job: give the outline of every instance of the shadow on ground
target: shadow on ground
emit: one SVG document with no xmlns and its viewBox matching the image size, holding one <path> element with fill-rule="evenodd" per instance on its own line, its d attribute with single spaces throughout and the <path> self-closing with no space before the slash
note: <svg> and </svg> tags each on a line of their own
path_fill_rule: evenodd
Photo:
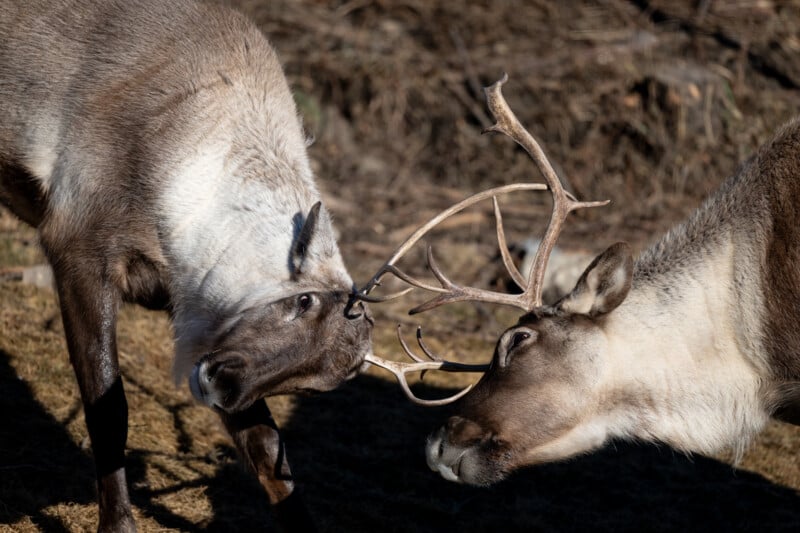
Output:
<svg viewBox="0 0 800 533">
<path fill-rule="evenodd" d="M 82 530 L 81 524 L 69 519 L 69 515 L 54 509 L 57 505 L 95 505 L 96 498 L 93 460 L 89 452 L 76 445 L 62 423 L 54 418 L 35 398 L 30 388 L 17 374 L 10 362 L 12 356 L 0 349 L 0 411 L 3 419 L 0 428 L 0 531 L 6 531 L 21 519 L 27 518 L 35 528 L 49 533 Z M 200 475 L 188 481 L 174 479 L 175 483 L 162 490 L 148 488 L 142 485 L 146 469 L 157 467 L 153 452 L 130 450 L 127 455 L 127 468 L 132 501 L 142 514 L 156 522 L 162 528 L 184 531 L 200 530 L 221 532 L 262 530 L 272 525 L 266 499 L 257 483 L 246 474 L 233 459 L 233 449 L 220 449 L 209 461 L 220 464 L 213 475 Z M 215 510 L 212 520 L 201 528 L 161 502 L 161 498 L 192 487 L 202 487 Z M 68 415 L 69 419 L 84 416 L 76 407 Z M 140 525 L 140 530 L 147 531 L 149 527 Z"/>
<path fill-rule="evenodd" d="M 48 507 L 64 501 L 75 503 L 85 503 L 94 500 L 93 482 L 93 466 L 91 458 L 74 444 L 62 425 L 35 400 L 27 384 L 19 378 L 9 363 L 10 356 L 0 349 L 0 412 L 3 420 L 0 426 L 0 528 L 4 524 L 11 524 L 26 516 L 45 532 L 69 531 L 59 520 L 43 512 Z"/>
<path fill-rule="evenodd" d="M 426 467 L 422 448 L 427 433 L 444 420 L 447 411 L 410 405 L 393 384 L 364 376 L 340 391 L 301 399 L 285 430 L 296 474 L 304 483 L 306 497 L 321 526 L 328 531 L 434 532 L 537 531 L 735 531 L 788 529 L 800 525 L 800 497 L 795 490 L 774 484 L 763 477 L 706 457 L 685 457 L 665 447 L 629 444 L 612 446 L 600 452 L 560 464 L 531 468 L 492 488 L 473 488 L 446 482 Z"/>
<path fill-rule="evenodd" d="M 720 530 L 733 531 L 790 529 L 800 523 L 800 498 L 795 491 L 772 483 L 764 478 L 711 459 L 696 457 L 691 459 L 654 446 L 621 445 L 562 464 L 531 468 L 492 488 L 478 489 L 445 482 L 424 466 L 423 445 L 426 434 L 446 416 L 445 410 L 421 408 L 408 403 L 393 383 L 365 375 L 336 392 L 297 399 L 296 409 L 284 426 L 291 461 L 309 507 L 323 531 L 371 532 L 518 531 L 669 531 Z M 0 352 L 0 412 L 6 414 L 0 434 L 0 529 L 26 516 L 44 532 L 73 530 L 47 509 L 58 504 L 94 504 L 93 461 L 87 453 L 75 445 L 61 424 L 36 401 L 27 385 L 17 377 L 6 352 Z M 201 475 L 160 490 L 140 486 L 147 467 L 153 467 L 152 454 L 133 450 L 128 456 L 132 500 L 141 513 L 163 528 L 185 531 L 251 531 L 271 528 L 271 518 L 259 486 L 231 458 L 231 448 L 225 448 L 213 475 Z M 162 502 L 163 497 L 188 487 L 202 487 L 213 508 L 213 519 L 199 527 Z M 446 391 L 430 389 L 427 393 L 441 395 Z"/>
</svg>

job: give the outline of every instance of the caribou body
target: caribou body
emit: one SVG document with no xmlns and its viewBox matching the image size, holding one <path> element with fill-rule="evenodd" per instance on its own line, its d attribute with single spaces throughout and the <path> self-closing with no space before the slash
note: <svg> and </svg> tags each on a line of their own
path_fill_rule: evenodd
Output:
<svg viewBox="0 0 800 533">
<path fill-rule="evenodd" d="M 24 221 L 38 228 L 41 243 L 54 270 L 70 356 L 82 397 L 97 470 L 100 531 L 134 530 L 124 470 L 127 412 L 114 338 L 118 304 L 128 301 L 170 311 L 176 340 L 175 379 L 188 382 L 194 395 L 219 413 L 247 464 L 252 467 L 274 504 L 291 500 L 293 485 L 278 433 L 262 397 L 304 390 L 329 390 L 355 374 L 371 349 L 371 320 L 362 304 L 353 300 L 353 285 L 338 250 L 329 213 L 322 207 L 306 154 L 306 143 L 292 97 L 273 49 L 255 26 L 229 8 L 186 0 L 100 1 L 74 0 L 1 0 L 0 13 L 0 200 Z"/>
<path fill-rule="evenodd" d="M 491 130 L 509 135 L 529 152 L 542 170 L 554 198 L 554 212 L 528 278 L 523 278 L 509 259 L 505 262 L 513 279 L 524 289 L 521 295 L 509 295 L 460 286 L 446 278 L 429 256 L 429 265 L 442 286 L 431 286 L 397 271 L 393 259 L 377 274 L 396 273 L 410 284 L 439 293 L 416 312 L 454 301 L 472 300 L 512 305 L 524 310 L 517 324 L 505 331 L 497 342 L 491 363 L 475 387 L 456 396 L 455 414 L 428 438 L 426 450 L 428 465 L 448 480 L 477 485 L 493 484 L 521 467 L 562 459 L 596 449 L 613 438 L 663 442 L 681 451 L 708 453 L 731 447 L 740 452 L 773 415 L 798 424 L 800 389 L 800 209 L 800 120 L 792 121 L 749 159 L 685 222 L 669 232 L 635 261 L 627 243 L 613 244 L 587 267 L 571 292 L 550 306 L 541 301 L 541 286 L 548 255 L 569 211 L 600 204 L 579 202 L 564 191 L 537 143 L 520 125 L 501 96 L 502 81 L 487 89 L 487 101 L 498 123 Z M 437 368 L 459 370 L 448 362 L 403 364 L 403 371 Z M 499 212 L 496 208 L 500 249 L 508 259 Z M 474 200 L 505 191 L 500 189 L 475 195 Z M 468 198 L 459 208 L 475 202 Z"/>
</svg>

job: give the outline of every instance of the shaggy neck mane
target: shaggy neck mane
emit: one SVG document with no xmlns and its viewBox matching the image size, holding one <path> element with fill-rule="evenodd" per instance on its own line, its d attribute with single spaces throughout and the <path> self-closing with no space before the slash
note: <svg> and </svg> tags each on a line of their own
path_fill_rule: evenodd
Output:
<svg viewBox="0 0 800 533">
<path fill-rule="evenodd" d="M 743 332 L 755 320 L 738 303 L 758 290 L 752 283 L 737 283 L 737 259 L 743 252 L 733 219 L 731 196 L 737 192 L 730 182 L 685 222 L 672 230 L 640 257 L 636 263 L 632 289 L 624 303 L 607 317 L 604 325 L 612 357 L 604 382 L 604 398 L 600 412 L 611 436 L 660 441 L 687 452 L 711 453 L 735 445 L 739 454 L 755 434 L 762 429 L 769 416 L 763 388 L 769 374 L 756 342 Z"/>
</svg>

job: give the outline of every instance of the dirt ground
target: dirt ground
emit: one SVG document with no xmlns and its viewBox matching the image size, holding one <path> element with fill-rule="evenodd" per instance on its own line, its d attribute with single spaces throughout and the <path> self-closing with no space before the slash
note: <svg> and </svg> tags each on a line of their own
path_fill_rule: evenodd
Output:
<svg viewBox="0 0 800 533">
<path fill-rule="evenodd" d="M 800 2 L 776 0 L 490 2 L 403 0 L 353 0 L 345 2 L 241 0 L 230 2 L 257 21 L 278 49 L 314 145 L 309 149 L 328 205 L 335 215 L 342 251 L 355 279 L 364 282 L 413 229 L 439 210 L 481 188 L 519 181 L 540 181 L 533 165 L 509 139 L 479 134 L 490 123 L 480 88 L 509 73 L 505 96 L 520 119 L 539 140 L 575 194 L 585 200 L 610 199 L 612 205 L 572 216 L 560 244 L 597 251 L 620 239 L 640 250 L 690 211 L 780 126 L 797 113 L 800 96 Z M 293 469 L 322 532 L 635 531 L 797 531 L 800 526 L 800 429 L 775 422 L 735 465 L 729 455 L 684 457 L 663 446 L 617 443 L 600 452 L 563 463 L 529 469 L 490 489 L 475 489 L 446 482 L 425 467 L 423 438 L 446 416 L 446 409 L 412 406 L 387 374 L 374 369 L 334 392 L 319 396 L 270 398 L 269 403 L 283 429 Z M 87 531 L 95 528 L 94 476 L 81 409 L 53 292 L 3 277 L 0 292 L 0 531 Z M 257 485 L 242 469 L 214 414 L 194 403 L 186 387 L 176 389 L 171 381 L 171 331 L 165 315 L 128 306 L 120 321 L 119 341 L 122 370 L 130 406 L 129 479 L 140 531 L 252 531 L 272 528 L 271 514 Z M 394 325 L 402 322 L 409 334 L 421 319 L 431 346 L 446 357 L 471 362 L 489 360 L 496 336 L 515 320 L 513 312 L 463 305 L 440 309 L 416 319 L 405 315 L 415 298 L 376 307 L 376 353 L 400 358 Z M 461 282 L 500 286 L 489 203 L 468 212 L 431 238 L 445 269 Z M 510 241 L 520 243 L 542 231 L 549 215 L 547 198 L 528 193 L 502 199 Z M 0 210 L 0 270 L 41 263 L 34 232 Z M 472 379 L 464 376 L 430 376 L 417 390 L 430 397 L 445 395 Z M 409 271 L 423 273 L 421 247 L 406 262 Z"/>
</svg>

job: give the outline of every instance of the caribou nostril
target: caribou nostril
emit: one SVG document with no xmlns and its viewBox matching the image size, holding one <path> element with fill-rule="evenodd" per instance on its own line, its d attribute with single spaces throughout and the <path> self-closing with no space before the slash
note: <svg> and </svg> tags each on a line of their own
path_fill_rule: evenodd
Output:
<svg viewBox="0 0 800 533">
<path fill-rule="evenodd" d="M 205 361 L 202 368 L 205 380 L 210 383 L 217 379 L 223 378 L 223 373 L 230 374 L 235 374 L 239 372 L 244 372 L 247 366 L 246 359 L 236 354 L 233 354 L 222 359 L 218 359 L 213 361 Z"/>
<path fill-rule="evenodd" d="M 206 372 L 206 378 L 209 382 L 214 381 L 215 377 L 219 372 L 225 366 L 224 362 L 218 362 L 208 366 Z"/>
<path fill-rule="evenodd" d="M 484 440 L 491 433 L 487 431 L 479 424 L 468 419 L 457 416 L 453 416 L 448 421 L 446 425 L 448 439 L 450 443 L 460 446 L 471 446 Z"/>
<path fill-rule="evenodd" d="M 463 451 L 459 456 L 456 461 L 452 466 L 451 464 L 451 470 L 456 477 L 456 478 L 460 478 L 460 474 L 462 463 L 463 462 L 465 453 Z"/>
<path fill-rule="evenodd" d="M 362 302 L 358 300 L 353 300 L 351 299 L 345 307 L 344 316 L 349 320 L 355 320 L 363 317 L 365 309 Z"/>
</svg>

